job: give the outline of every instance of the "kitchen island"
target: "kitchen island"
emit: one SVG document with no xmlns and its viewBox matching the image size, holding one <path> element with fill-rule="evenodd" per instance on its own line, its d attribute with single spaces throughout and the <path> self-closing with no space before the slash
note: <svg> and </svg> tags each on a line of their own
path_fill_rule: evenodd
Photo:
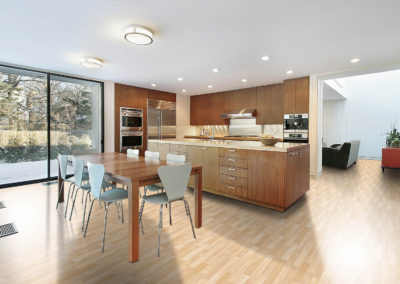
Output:
<svg viewBox="0 0 400 284">
<path fill-rule="evenodd" d="M 165 140 L 149 140 L 148 150 L 160 152 L 160 158 L 165 159 L 167 153 L 183 154 L 189 162 L 203 165 L 203 190 L 216 194 L 254 204 L 282 211 L 288 208 L 301 197 L 302 197 L 309 188 L 310 170 L 310 157 L 309 144 L 301 143 L 288 143 L 280 142 L 273 146 L 266 146 L 256 141 L 242 141 L 220 140 L 216 141 L 193 139 L 169 139 Z M 193 185 L 195 180 L 190 180 L 189 184 Z"/>
</svg>

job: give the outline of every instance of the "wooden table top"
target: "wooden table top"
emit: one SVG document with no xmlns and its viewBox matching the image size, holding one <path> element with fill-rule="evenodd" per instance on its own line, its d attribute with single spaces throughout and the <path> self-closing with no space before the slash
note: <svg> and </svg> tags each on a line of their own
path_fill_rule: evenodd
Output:
<svg viewBox="0 0 400 284">
<path fill-rule="evenodd" d="M 154 178 L 158 178 L 158 169 L 160 166 L 173 165 L 178 165 L 182 163 L 176 162 L 168 162 L 164 160 L 147 159 L 143 157 L 128 157 L 126 154 L 114 152 L 106 153 L 83 155 L 76 156 L 76 157 L 85 161 L 85 163 L 90 162 L 96 164 L 104 164 L 106 172 L 111 174 L 129 178 L 133 181 L 132 182 L 145 180 Z M 197 170 L 202 168 L 202 165 L 192 165 L 192 173 Z"/>
</svg>

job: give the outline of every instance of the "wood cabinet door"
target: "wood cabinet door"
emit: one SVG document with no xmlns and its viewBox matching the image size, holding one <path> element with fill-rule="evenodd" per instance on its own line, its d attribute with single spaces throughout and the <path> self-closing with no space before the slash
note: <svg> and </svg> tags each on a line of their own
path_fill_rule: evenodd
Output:
<svg viewBox="0 0 400 284">
<path fill-rule="evenodd" d="M 296 195 L 296 199 L 300 198 L 305 192 L 309 190 L 310 186 L 310 152 L 309 148 L 305 148 L 307 149 L 303 149 L 299 150 L 299 160 L 297 169 L 299 173 L 298 172 L 299 176 L 298 180 L 299 182 L 299 187 L 297 188 Z"/>
<path fill-rule="evenodd" d="M 224 112 L 224 93 L 217 93 L 213 94 L 208 94 L 208 103 L 210 108 L 211 124 L 214 125 L 225 125 L 230 123 L 227 119 L 223 119 L 219 116 Z"/>
<path fill-rule="evenodd" d="M 258 201 L 277 206 L 284 207 L 285 203 L 285 175 L 287 163 L 286 158 L 286 153 L 281 152 L 263 151 L 248 151 L 248 197 L 249 199 Z"/>
<path fill-rule="evenodd" d="M 224 108 L 223 106 L 224 111 L 233 110 L 235 109 L 234 98 L 234 92 L 232 91 L 228 91 L 224 92 Z"/>
<path fill-rule="evenodd" d="M 114 96 L 115 103 L 115 107 L 122 107 L 126 107 L 127 105 L 127 86 L 125 85 L 115 83 L 115 92 Z M 119 113 L 118 114 L 119 116 Z"/>
<path fill-rule="evenodd" d="M 288 152 L 287 155 L 287 159 L 286 180 L 285 201 L 285 206 L 287 207 L 294 202 L 297 189 L 295 188 L 296 186 L 296 179 L 295 174 L 296 170 L 295 170 L 298 165 L 298 154 L 297 150 L 292 152 Z"/>
<path fill-rule="evenodd" d="M 234 90 L 234 109 L 238 110 L 243 109 L 255 109 L 257 104 L 256 99 L 257 101 L 257 88 L 250 88 L 246 89 Z"/>
<path fill-rule="evenodd" d="M 159 144 L 154 142 L 149 142 L 148 145 L 148 150 L 154 152 L 159 152 Z"/>
<path fill-rule="evenodd" d="M 284 108 L 284 112 L 285 114 L 296 113 L 296 106 L 295 108 L 296 100 L 296 79 L 292 79 L 288 80 L 284 80 L 282 88 L 284 103 L 283 101 Z"/>
<path fill-rule="evenodd" d="M 203 187 L 211 189 L 218 190 L 219 186 L 219 148 L 215 147 L 201 147 L 201 158 L 203 166 Z"/>
<path fill-rule="evenodd" d="M 140 108 L 142 109 L 147 108 L 147 90 L 145 89 L 129 86 L 127 88 L 127 106 L 129 107 L 136 108 Z"/>
<path fill-rule="evenodd" d="M 295 105 L 296 113 L 308 113 L 309 111 L 309 77 L 302 77 L 304 78 L 300 78 L 296 79 L 296 88 Z"/>
<path fill-rule="evenodd" d="M 200 125 L 199 122 L 200 113 L 199 104 L 199 96 L 191 96 L 190 99 L 190 125 Z"/>
<path fill-rule="evenodd" d="M 283 124 L 284 114 L 284 105 L 283 107 L 284 101 L 282 91 L 282 84 L 275 84 L 270 86 L 270 108 L 271 112 L 270 121 L 271 124 Z"/>
<path fill-rule="evenodd" d="M 270 86 L 264 86 L 256 88 L 256 92 L 257 96 L 256 97 L 256 112 L 257 110 L 256 119 L 256 123 L 259 124 L 271 124 L 271 90 Z"/>
</svg>

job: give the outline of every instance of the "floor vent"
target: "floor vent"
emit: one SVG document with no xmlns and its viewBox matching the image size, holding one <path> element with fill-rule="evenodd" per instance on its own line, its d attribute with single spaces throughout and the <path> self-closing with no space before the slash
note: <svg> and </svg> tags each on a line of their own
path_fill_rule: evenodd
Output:
<svg viewBox="0 0 400 284">
<path fill-rule="evenodd" d="M 0 201 L 0 209 L 6 208 L 6 206 L 4 202 L 2 201 Z"/>
<path fill-rule="evenodd" d="M 3 237 L 14 234 L 18 233 L 18 232 L 14 223 L 10 223 L 8 224 L 0 225 L 0 238 Z"/>
</svg>

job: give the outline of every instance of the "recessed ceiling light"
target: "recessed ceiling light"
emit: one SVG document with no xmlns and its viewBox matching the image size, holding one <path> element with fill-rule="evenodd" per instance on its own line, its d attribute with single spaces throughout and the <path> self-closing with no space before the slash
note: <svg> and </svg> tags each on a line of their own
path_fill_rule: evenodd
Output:
<svg viewBox="0 0 400 284">
<path fill-rule="evenodd" d="M 153 41 L 153 36 L 152 32 L 148 29 L 143 27 L 137 26 L 131 26 L 125 29 L 125 31 L 124 36 L 127 41 L 138 45 L 148 45 L 152 43 Z"/>
<path fill-rule="evenodd" d="M 152 87 L 156 87 L 156 84 L 154 83 L 151 84 Z"/>
<path fill-rule="evenodd" d="M 293 74 L 293 70 L 289 70 L 285 72 L 287 73 L 285 74 Z"/>
<path fill-rule="evenodd" d="M 207 85 L 209 86 L 207 87 L 211 89 L 213 86 L 211 85 Z"/>
<path fill-rule="evenodd" d="M 349 61 L 352 63 L 356 63 L 360 61 L 360 59 L 358 58 L 354 58 Z"/>
<path fill-rule="evenodd" d="M 211 70 L 215 73 L 218 73 L 219 72 L 219 68 L 214 68 Z"/>
<path fill-rule="evenodd" d="M 178 77 L 177 80 L 179 81 L 183 81 L 183 78 L 182 77 Z"/>
<path fill-rule="evenodd" d="M 264 56 L 260 58 L 264 61 L 267 61 L 271 58 L 268 56 Z"/>
<path fill-rule="evenodd" d="M 181 91 L 184 93 L 187 91 L 184 89 Z"/>
<path fill-rule="evenodd" d="M 242 79 L 242 82 L 245 83 L 247 82 L 247 79 L 243 78 L 245 79 Z"/>
<path fill-rule="evenodd" d="M 102 66 L 103 61 L 102 60 L 98 58 L 92 57 L 86 56 L 88 57 L 84 57 L 82 61 L 79 63 L 83 66 L 89 68 L 101 68 Z"/>
</svg>

